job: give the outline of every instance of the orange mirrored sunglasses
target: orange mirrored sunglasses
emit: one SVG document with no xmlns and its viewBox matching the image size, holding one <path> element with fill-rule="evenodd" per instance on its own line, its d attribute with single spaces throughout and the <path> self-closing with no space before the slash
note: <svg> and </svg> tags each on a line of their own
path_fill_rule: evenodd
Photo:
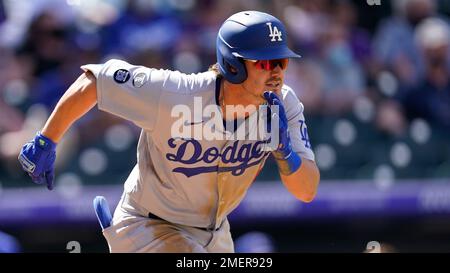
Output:
<svg viewBox="0 0 450 273">
<path fill-rule="evenodd" d="M 246 59 L 249 61 L 255 63 L 256 68 L 262 70 L 270 71 L 274 69 L 278 66 L 283 70 L 287 68 L 289 60 L 288 58 L 284 58 L 284 59 L 263 60 L 252 60 Z"/>
</svg>

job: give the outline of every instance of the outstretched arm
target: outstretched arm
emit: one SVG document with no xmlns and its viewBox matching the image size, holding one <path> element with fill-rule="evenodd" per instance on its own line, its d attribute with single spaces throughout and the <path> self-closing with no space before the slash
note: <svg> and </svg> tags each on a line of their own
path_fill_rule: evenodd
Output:
<svg viewBox="0 0 450 273">
<path fill-rule="evenodd" d="M 41 134 L 45 136 L 57 144 L 65 133 L 74 122 L 80 118 L 92 108 L 96 105 L 97 101 L 96 78 L 90 71 L 85 72 L 72 84 L 61 98 L 50 116 L 41 132 Z"/>
<path fill-rule="evenodd" d="M 92 108 L 97 103 L 96 86 L 96 80 L 94 76 L 91 72 L 85 72 L 70 86 L 58 103 L 41 132 L 37 133 L 34 139 L 24 145 L 21 150 L 18 159 L 24 169 L 35 183 L 40 184 L 46 184 L 49 190 L 53 190 L 54 170 L 54 164 L 56 157 L 56 148 L 57 144 L 72 124 Z"/>
</svg>

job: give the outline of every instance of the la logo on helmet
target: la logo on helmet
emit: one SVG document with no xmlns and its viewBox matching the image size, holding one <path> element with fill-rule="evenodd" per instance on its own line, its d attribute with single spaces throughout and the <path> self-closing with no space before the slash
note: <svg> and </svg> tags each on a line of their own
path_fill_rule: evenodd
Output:
<svg viewBox="0 0 450 273">
<path fill-rule="evenodd" d="M 271 22 L 267 22 L 269 23 L 265 23 L 268 25 L 270 33 L 269 36 L 270 37 L 272 42 L 276 41 L 275 37 L 276 38 L 279 38 L 276 40 L 281 41 L 282 41 L 281 35 L 282 37 L 282 32 L 278 30 L 278 29 L 275 25 L 272 29 L 272 24 Z"/>
</svg>

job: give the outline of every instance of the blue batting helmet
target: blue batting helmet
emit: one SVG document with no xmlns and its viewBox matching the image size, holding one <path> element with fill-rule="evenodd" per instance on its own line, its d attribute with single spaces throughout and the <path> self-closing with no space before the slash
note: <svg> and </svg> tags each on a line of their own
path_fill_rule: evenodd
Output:
<svg viewBox="0 0 450 273">
<path fill-rule="evenodd" d="M 275 17 L 266 13 L 255 11 L 244 11 L 235 14 L 228 18 L 222 25 L 218 33 L 216 43 L 216 48 L 217 62 L 220 70 L 225 79 L 234 84 L 242 83 L 247 77 L 247 72 L 244 64 L 243 59 L 260 60 L 265 60 L 297 57 L 301 57 L 290 50 L 287 44 L 287 33 L 282 22 Z"/>
</svg>

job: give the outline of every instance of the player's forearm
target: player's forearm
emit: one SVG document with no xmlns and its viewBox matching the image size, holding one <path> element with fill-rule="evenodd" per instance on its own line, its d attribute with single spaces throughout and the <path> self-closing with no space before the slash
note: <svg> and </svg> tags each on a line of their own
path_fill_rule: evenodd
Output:
<svg viewBox="0 0 450 273">
<path fill-rule="evenodd" d="M 316 197 L 317 189 L 319 184 L 320 176 L 319 170 L 314 162 L 309 160 L 303 159 L 302 164 L 298 170 L 290 175 L 284 175 L 280 173 L 281 178 L 283 183 L 290 193 L 294 195 L 298 199 L 304 202 L 310 202 Z"/>
<path fill-rule="evenodd" d="M 55 142 L 59 142 L 62 137 L 72 124 L 90 110 L 97 103 L 96 86 L 96 78 L 89 72 L 83 74 L 72 84 L 59 101 L 41 132 L 41 133 Z"/>
</svg>

